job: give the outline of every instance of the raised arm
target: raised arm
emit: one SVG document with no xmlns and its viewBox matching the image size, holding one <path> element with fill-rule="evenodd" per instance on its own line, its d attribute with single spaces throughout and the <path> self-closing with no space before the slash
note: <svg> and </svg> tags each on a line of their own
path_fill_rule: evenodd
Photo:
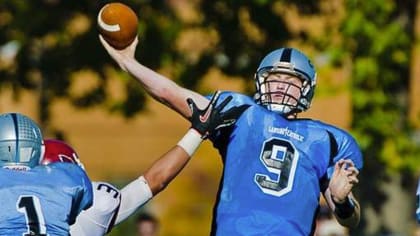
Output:
<svg viewBox="0 0 420 236">
<path fill-rule="evenodd" d="M 132 214 L 135 210 L 164 189 L 178 174 L 185 166 L 201 143 L 204 140 L 213 132 L 223 127 L 232 125 L 248 106 L 233 107 L 226 111 L 221 111 L 233 97 L 229 96 L 218 105 L 216 106 L 220 93 L 218 91 L 212 98 L 210 102 L 206 108 L 202 110 L 198 109 L 195 103 L 190 98 L 186 103 L 191 111 L 192 115 L 191 120 L 191 127 L 183 138 L 171 149 L 152 164 L 145 172 L 142 176 L 125 187 L 121 191 L 122 200 L 116 223 L 120 222 Z"/>
<path fill-rule="evenodd" d="M 193 99 L 186 99 L 192 112 L 191 123 L 191 127 L 187 134 L 179 141 L 177 145 L 161 158 L 154 163 L 145 173 L 144 176 L 148 182 L 151 189 L 154 195 L 163 190 L 166 186 L 179 172 L 185 165 L 203 140 L 207 138 L 209 134 L 223 127 L 233 125 L 239 115 L 246 109 L 246 106 L 234 107 L 226 111 L 222 112 L 222 110 L 232 98 L 231 96 L 228 97 L 216 106 L 217 101 L 221 92 L 217 92 L 213 97 L 208 105 L 204 110 L 200 110 L 192 100 Z"/>
<path fill-rule="evenodd" d="M 136 48 L 139 40 L 136 38 L 131 45 L 124 49 L 118 50 L 111 46 L 99 35 L 100 40 L 102 44 L 111 57 L 115 60 L 122 69 L 130 73 L 144 88 L 153 98 L 174 110 L 186 118 L 191 117 L 191 111 L 188 107 L 185 99 L 190 98 L 196 103 L 198 107 L 202 108 L 206 107 L 209 102 L 205 97 L 191 90 L 186 89 L 178 85 L 168 78 L 162 75 L 139 63 L 134 57 Z"/>
</svg>

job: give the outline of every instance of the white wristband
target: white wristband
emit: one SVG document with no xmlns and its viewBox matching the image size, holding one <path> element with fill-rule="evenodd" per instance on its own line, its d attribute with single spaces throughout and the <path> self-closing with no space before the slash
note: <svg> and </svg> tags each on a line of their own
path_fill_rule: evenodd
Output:
<svg viewBox="0 0 420 236">
<path fill-rule="evenodd" d="M 184 149 L 189 155 L 191 157 L 199 146 L 203 140 L 201 137 L 201 133 L 200 135 L 195 129 L 191 128 L 188 131 L 180 141 L 179 141 L 177 145 Z"/>
</svg>

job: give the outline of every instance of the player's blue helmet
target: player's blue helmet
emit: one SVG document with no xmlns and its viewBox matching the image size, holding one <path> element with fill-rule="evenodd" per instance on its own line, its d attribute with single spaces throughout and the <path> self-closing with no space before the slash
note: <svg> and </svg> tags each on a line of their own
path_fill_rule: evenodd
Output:
<svg viewBox="0 0 420 236">
<path fill-rule="evenodd" d="M 255 74 L 256 90 L 255 98 L 256 102 L 264 106 L 268 109 L 284 115 L 301 112 L 307 110 L 310 106 L 314 93 L 316 82 L 316 72 L 313 65 L 307 56 L 298 50 L 293 48 L 281 48 L 271 52 L 263 58 Z M 270 73 L 287 73 L 296 76 L 302 80 L 301 94 L 297 101 L 296 105 L 291 105 L 284 101 L 281 103 L 272 101 L 271 95 L 269 91 L 266 79 Z"/>
<path fill-rule="evenodd" d="M 44 147 L 43 138 L 40 129 L 34 121 L 26 116 L 18 113 L 6 113 L 1 115 L 0 116 L 0 167 L 14 169 L 20 169 L 25 170 L 33 167 L 39 164 L 44 151 Z"/>
</svg>

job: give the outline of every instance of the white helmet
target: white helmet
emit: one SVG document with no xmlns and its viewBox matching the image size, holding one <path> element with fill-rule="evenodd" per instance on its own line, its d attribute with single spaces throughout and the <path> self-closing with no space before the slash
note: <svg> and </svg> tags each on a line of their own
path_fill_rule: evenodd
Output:
<svg viewBox="0 0 420 236">
<path fill-rule="evenodd" d="M 257 103 L 263 105 L 268 109 L 284 115 L 301 112 L 307 110 L 310 106 L 314 93 L 316 82 L 316 72 L 311 62 L 308 57 L 298 50 L 293 48 L 281 48 L 271 52 L 263 58 L 259 66 L 255 75 L 256 93 L 254 97 Z M 266 80 L 267 76 L 271 73 L 285 73 L 290 74 L 299 78 L 302 80 L 301 94 L 297 101 L 296 105 L 291 105 L 286 102 L 288 101 L 278 102 L 272 101 L 271 94 L 268 88 Z"/>
<path fill-rule="evenodd" d="M 39 164 L 44 151 L 43 138 L 40 129 L 33 120 L 19 113 L 8 113 L 0 115 L 0 167 L 14 169 L 20 169 L 25 170 L 33 167 Z"/>
</svg>

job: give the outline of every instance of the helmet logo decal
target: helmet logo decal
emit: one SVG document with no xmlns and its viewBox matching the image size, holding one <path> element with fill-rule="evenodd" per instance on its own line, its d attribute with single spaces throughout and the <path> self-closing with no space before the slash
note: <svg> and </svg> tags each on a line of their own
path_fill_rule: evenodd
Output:
<svg viewBox="0 0 420 236">
<path fill-rule="evenodd" d="M 59 158 L 61 162 L 69 162 L 74 163 L 73 159 L 70 157 L 64 154 L 58 154 L 58 158 Z M 66 160 L 68 161 L 65 161 Z"/>
<path fill-rule="evenodd" d="M 315 68 L 314 67 L 311 61 L 309 60 L 308 59 L 308 63 L 311 68 Z"/>
<path fill-rule="evenodd" d="M 78 166 L 80 166 L 84 171 L 85 168 L 83 164 L 80 160 L 76 153 L 71 154 L 73 155 L 73 160 L 75 161 Z"/>
</svg>

